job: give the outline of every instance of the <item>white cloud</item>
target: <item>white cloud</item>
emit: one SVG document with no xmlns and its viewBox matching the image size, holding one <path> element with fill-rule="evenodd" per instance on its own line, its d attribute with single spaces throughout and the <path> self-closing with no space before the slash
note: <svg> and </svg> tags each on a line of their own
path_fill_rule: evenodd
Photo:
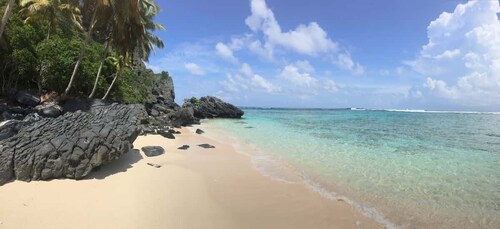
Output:
<svg viewBox="0 0 500 229">
<path fill-rule="evenodd" d="M 270 93 L 279 92 L 280 90 L 280 88 L 275 86 L 261 76 L 256 74 L 251 78 L 251 84 L 257 87 L 261 88 Z"/>
<path fill-rule="evenodd" d="M 186 70 L 190 73 L 194 75 L 205 75 L 205 73 L 203 69 L 198 65 L 194 63 L 185 63 L 184 66 Z"/>
<path fill-rule="evenodd" d="M 153 65 L 149 63 L 145 63 L 146 68 L 152 69 L 151 70 L 155 73 L 159 73 L 161 72 L 161 68 L 159 66 Z"/>
<path fill-rule="evenodd" d="M 435 20 L 430 23 L 427 29 L 429 40 L 427 44 L 423 46 L 417 58 L 408 64 L 416 71 L 426 77 L 425 87 L 431 95 L 451 100 L 464 105 L 478 105 L 487 106 L 500 104 L 500 23 L 497 15 L 500 11 L 499 1 L 481 1 L 477 0 L 458 5 L 452 13 L 444 12 Z"/>
<path fill-rule="evenodd" d="M 326 53 L 338 50 L 338 44 L 329 38 L 327 32 L 322 29 L 316 22 L 312 22 L 307 25 L 301 24 L 294 29 L 284 33 L 276 19 L 272 10 L 268 8 L 265 0 L 251 0 L 251 10 L 252 14 L 248 17 L 245 22 L 254 33 L 263 32 L 266 41 L 263 47 L 267 49 L 271 49 L 275 46 L 280 46 L 294 51 L 298 53 L 313 56 L 315 56 L 321 53 Z"/>
<path fill-rule="evenodd" d="M 364 73 L 364 67 L 359 64 L 360 63 L 355 63 L 352 59 L 349 53 L 341 53 L 339 54 L 338 55 L 337 60 L 334 61 L 335 64 L 341 68 L 344 69 L 352 71 L 353 73 L 359 75 Z"/>
<path fill-rule="evenodd" d="M 297 66 L 293 65 L 287 65 L 278 76 L 280 78 L 287 80 L 297 86 L 311 88 L 315 88 L 317 85 L 318 80 L 310 75 L 309 73 L 305 72 L 301 72 L 299 68 Z"/>
<path fill-rule="evenodd" d="M 246 63 L 243 63 L 240 70 L 241 74 L 227 74 L 226 80 L 222 81 L 221 83 L 226 90 L 230 92 L 238 92 L 250 90 L 258 90 L 256 91 L 262 90 L 269 93 L 276 93 L 281 91 L 280 87 L 274 85 L 263 77 L 257 74 L 254 74 L 252 69 L 250 65 Z"/>
<path fill-rule="evenodd" d="M 224 44 L 220 42 L 216 44 L 215 48 L 218 55 L 224 59 L 230 62 L 235 64 L 239 62 L 238 61 L 236 57 L 235 57 L 231 48 Z"/>
<path fill-rule="evenodd" d="M 328 79 L 322 82 L 323 89 L 324 89 L 330 92 L 334 93 L 339 91 L 338 86 L 335 81 Z"/>
</svg>

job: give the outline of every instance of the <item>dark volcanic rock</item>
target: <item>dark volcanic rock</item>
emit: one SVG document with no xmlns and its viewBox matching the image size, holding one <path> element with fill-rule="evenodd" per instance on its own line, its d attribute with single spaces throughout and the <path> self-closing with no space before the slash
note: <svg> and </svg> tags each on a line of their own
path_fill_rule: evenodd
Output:
<svg viewBox="0 0 500 229">
<path fill-rule="evenodd" d="M 35 107 L 43 117 L 57 117 L 62 114 L 63 108 L 54 102 L 51 102 L 43 105 L 39 105 L 36 107 Z"/>
<path fill-rule="evenodd" d="M 196 133 L 199 134 L 201 134 L 206 133 L 204 131 L 200 129 L 196 129 Z"/>
<path fill-rule="evenodd" d="M 16 135 L 23 125 L 23 122 L 18 120 L 10 120 L 0 123 L 0 141 L 11 137 L 15 135 Z M 1 150 L 0 153 L 2 152 Z"/>
<path fill-rule="evenodd" d="M 17 102 L 20 104 L 25 105 L 30 107 L 34 107 L 38 105 L 40 102 L 40 98 L 29 93 L 25 91 L 18 91 L 14 96 L 16 102 Z"/>
<path fill-rule="evenodd" d="M 88 175 L 94 168 L 99 167 L 117 159 L 132 148 L 132 144 L 139 133 L 139 118 L 145 115 L 144 105 L 123 105 L 115 104 L 108 106 L 91 106 L 87 112 L 81 111 L 69 112 L 56 118 L 42 118 L 37 122 L 35 117 L 30 117 L 34 122 L 25 122 L 17 135 L 0 141 L 0 185 L 14 179 L 26 181 L 37 180 L 46 180 L 56 178 L 62 178 L 81 179 Z"/>
<path fill-rule="evenodd" d="M 186 107 L 193 106 L 194 108 L 194 116 L 201 119 L 208 118 L 240 118 L 245 113 L 240 109 L 233 105 L 225 102 L 220 99 L 210 96 L 200 98 L 200 104 L 198 105 L 187 104 Z"/>
<path fill-rule="evenodd" d="M 180 150 L 186 150 L 190 148 L 190 146 L 188 145 L 184 145 L 180 147 L 177 148 Z"/>
<path fill-rule="evenodd" d="M 163 148 L 159 146 L 146 146 L 141 148 L 145 155 L 149 157 L 153 157 L 161 155 L 165 152 Z"/>
<path fill-rule="evenodd" d="M 147 163 L 147 165 L 157 168 L 161 168 L 162 166 L 157 164 L 149 163 Z"/>
<path fill-rule="evenodd" d="M 214 148 L 215 148 L 215 146 L 208 144 L 201 144 L 197 146 L 207 149 Z"/>
<path fill-rule="evenodd" d="M 163 130 L 158 130 L 158 132 L 157 133 L 162 136 L 169 139 L 175 139 L 175 136 L 171 132 Z"/>
<path fill-rule="evenodd" d="M 193 108 L 189 107 L 185 107 L 181 108 L 175 112 L 171 113 L 168 118 L 170 120 L 169 122 L 172 126 L 177 127 L 189 125 L 194 124 L 199 124 L 199 119 L 198 119 L 194 117 L 194 112 Z"/>
</svg>

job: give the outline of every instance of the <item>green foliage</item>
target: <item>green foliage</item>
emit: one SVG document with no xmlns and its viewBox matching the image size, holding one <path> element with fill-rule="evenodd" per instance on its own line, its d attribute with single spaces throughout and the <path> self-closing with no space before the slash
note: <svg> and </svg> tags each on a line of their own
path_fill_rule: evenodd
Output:
<svg viewBox="0 0 500 229">
<path fill-rule="evenodd" d="M 28 5 L 39 4 L 47 9 L 48 5 L 42 4 L 55 4 L 53 8 L 62 11 L 56 14 L 51 15 L 40 8 L 25 9 L 23 15 L 19 13 L 22 8 L 16 3 L 2 38 L 0 38 L 0 94 L 8 93 L 9 90 L 36 89 L 41 85 L 42 93 L 54 91 L 60 93 L 64 92 L 83 46 L 87 48 L 76 75 L 71 91 L 71 95 L 82 96 L 87 96 L 92 90 L 104 51 L 104 37 L 108 37 L 107 32 L 109 28 L 105 28 L 114 17 L 102 21 L 100 29 L 95 31 L 94 37 L 101 42 L 91 41 L 85 46 L 83 30 L 78 25 L 79 17 L 83 16 L 83 22 L 90 22 L 91 13 L 80 15 L 77 8 L 65 8 L 60 4 L 67 1 L 55 2 L 50 2 L 30 0 Z M 150 71 L 136 66 L 132 69 L 124 69 L 123 74 L 119 76 L 110 95 L 111 99 L 128 103 L 141 103 L 147 101 L 155 77 L 169 76 L 167 72 L 160 75 L 155 75 Z M 141 42 L 139 49 L 146 49 L 147 52 L 141 54 L 148 54 L 153 45 L 162 46 L 160 40 L 150 36 L 149 32 L 156 29 L 157 24 L 152 23 L 153 15 L 159 12 L 150 10 L 138 13 L 156 12 L 145 16 L 136 24 L 127 24 L 118 20 L 112 25 L 124 27 L 120 30 L 129 31 L 134 28 L 126 26 L 142 26 L 148 33 L 133 34 L 138 37 L 137 46 Z M 108 54 L 110 58 L 105 59 L 96 91 L 95 98 L 102 97 L 111 84 L 114 75 L 119 69 L 112 57 L 118 56 L 116 43 L 110 42 L 115 45 Z M 5 9 L 6 1 L 0 1 L 0 14 Z M 117 4 L 112 6 L 120 7 L 126 12 L 128 4 Z M 65 13 L 75 14 L 77 17 L 66 18 L 69 14 Z M 83 4 L 88 1 L 74 1 L 70 2 Z M 148 59 L 139 53 L 138 59 Z M 132 54 L 134 50 L 130 48 L 127 53 Z M 101 9 L 102 12 L 110 13 L 109 9 L 105 10 Z M 24 20 L 31 16 L 31 20 Z M 85 27 L 89 23 L 83 23 Z"/>
<path fill-rule="evenodd" d="M 188 99 L 183 100 L 185 101 L 183 102 L 188 102 L 196 106 L 200 105 L 201 103 L 201 101 L 195 97 L 192 97 Z"/>
<path fill-rule="evenodd" d="M 136 73 L 129 69 L 125 69 L 123 72 L 121 77 L 117 81 L 115 90 L 111 92 L 111 97 L 115 100 L 119 100 L 128 103 L 143 103 L 147 101 L 154 79 L 159 76 L 151 74 L 144 74 L 140 76 L 142 77 L 137 77 Z M 111 82 L 112 78 L 111 76 L 108 80 Z"/>
</svg>

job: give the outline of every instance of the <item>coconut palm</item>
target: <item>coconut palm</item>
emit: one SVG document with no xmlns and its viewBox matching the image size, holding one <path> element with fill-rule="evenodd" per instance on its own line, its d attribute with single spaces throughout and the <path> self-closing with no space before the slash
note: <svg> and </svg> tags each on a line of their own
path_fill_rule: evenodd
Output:
<svg viewBox="0 0 500 229">
<path fill-rule="evenodd" d="M 125 2 L 121 2 L 113 6 L 114 12 L 113 31 L 110 40 L 112 46 L 116 53 L 123 58 L 124 63 L 128 63 L 133 55 L 135 50 L 139 50 L 135 54 L 135 58 L 140 61 L 147 60 L 151 52 L 154 52 L 154 47 L 163 48 L 164 44 L 160 39 L 151 32 L 157 29 L 164 29 L 161 25 L 153 22 L 154 16 L 159 13 L 159 8 L 155 2 L 150 0 L 126 0 Z M 117 78 L 121 76 L 121 72 L 123 68 L 118 68 L 118 72 L 115 75 L 113 81 L 103 99 L 106 99 L 114 84 Z"/>
<path fill-rule="evenodd" d="M 67 23 L 68 20 L 74 24 L 77 28 L 82 29 L 81 25 L 82 21 L 81 13 L 78 0 L 20 0 L 20 6 L 23 8 L 19 11 L 20 15 L 25 17 L 25 22 L 33 22 L 35 23 L 46 22 L 48 26 L 47 38 L 49 40 L 52 29 L 57 26 L 62 24 Z"/>
<path fill-rule="evenodd" d="M 109 50 L 110 48 L 109 41 L 106 41 L 105 45 L 105 49 L 103 55 L 102 55 L 100 63 L 95 80 L 93 88 L 89 96 L 89 98 L 93 98 L 94 94 L 95 94 L 100 77 L 101 73 L 104 63 L 108 56 Z"/>
<path fill-rule="evenodd" d="M 105 26 L 112 17 L 111 10 L 111 0 L 86 0 L 83 5 L 84 11 L 92 11 L 92 15 L 89 24 L 88 30 L 85 34 L 85 40 L 82 45 L 78 59 L 75 65 L 67 87 L 65 90 L 65 94 L 68 94 L 71 88 L 77 73 L 79 67 L 82 61 L 88 46 L 91 40 L 93 29 L 99 26 Z M 98 70 L 97 82 L 100 74 L 105 57 L 104 57 Z M 106 47 L 105 55 L 107 55 L 107 49 Z M 95 91 L 95 89 L 92 90 Z"/>
<path fill-rule="evenodd" d="M 129 58 L 125 56 L 119 56 L 118 58 L 112 57 L 108 59 L 110 59 L 117 70 L 117 74 L 116 72 L 112 82 L 106 92 L 102 99 L 104 99 L 103 100 L 107 98 L 116 81 L 122 73 L 126 68 L 130 68 L 129 62 Z"/>
<path fill-rule="evenodd" d="M 7 4 L 6 9 L 2 18 L 2 20 L 0 26 L 0 38 L 2 37 L 4 30 L 6 26 L 8 20 L 12 12 L 12 8 L 14 7 L 15 1 L 16 0 L 9 0 L 9 2 Z"/>
<path fill-rule="evenodd" d="M 53 28 L 57 26 L 65 23 L 69 20 L 75 26 L 80 29 L 82 29 L 82 21 L 81 12 L 79 8 L 79 0 L 20 0 L 19 4 L 22 8 L 19 12 L 25 19 L 25 23 L 37 23 L 44 22 L 48 25 L 46 40 L 50 39 L 50 35 Z M 46 68 L 46 63 L 42 60 L 40 67 L 40 71 L 37 82 L 39 93 L 42 91 L 42 81 L 44 69 Z"/>
</svg>

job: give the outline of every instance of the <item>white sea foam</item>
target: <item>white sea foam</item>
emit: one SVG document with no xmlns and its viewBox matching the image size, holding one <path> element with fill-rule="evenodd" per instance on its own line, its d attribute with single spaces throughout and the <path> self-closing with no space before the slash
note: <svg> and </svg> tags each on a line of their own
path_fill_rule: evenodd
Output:
<svg viewBox="0 0 500 229">
<path fill-rule="evenodd" d="M 354 208 L 359 212 L 365 216 L 372 219 L 390 229 L 395 229 L 404 228 L 403 226 L 399 226 L 391 222 L 381 213 L 376 209 L 355 201 L 347 197 L 326 189 L 316 182 L 304 175 L 302 176 L 304 184 L 311 190 L 318 193 L 324 197 L 330 200 L 336 201 L 341 200 L 345 202 Z"/>
<path fill-rule="evenodd" d="M 419 110 L 401 109 L 385 109 L 381 111 L 397 112 L 401 112 L 418 113 L 434 113 L 453 114 L 498 114 L 496 115 L 500 114 L 500 112 L 490 112 L 472 111 L 439 111 L 423 110 Z"/>
</svg>

